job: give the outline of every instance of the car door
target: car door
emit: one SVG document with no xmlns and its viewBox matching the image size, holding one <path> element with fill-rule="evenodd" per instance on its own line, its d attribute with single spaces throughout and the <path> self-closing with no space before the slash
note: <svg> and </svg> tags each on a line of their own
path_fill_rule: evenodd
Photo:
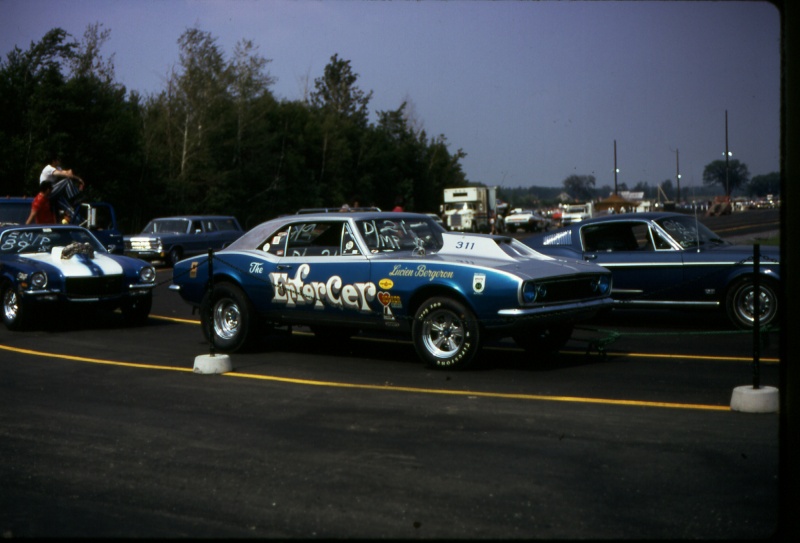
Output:
<svg viewBox="0 0 800 543">
<path fill-rule="evenodd" d="M 584 259 L 603 266 L 612 271 L 613 277 L 612 297 L 616 300 L 624 300 L 632 303 L 653 304 L 673 300 L 681 296 L 680 286 L 684 280 L 684 270 L 682 254 L 657 232 L 652 229 L 649 221 L 621 218 L 620 220 L 589 224 L 581 227 L 581 240 Z"/>
<path fill-rule="evenodd" d="M 273 236 L 275 256 L 280 257 L 273 272 L 269 274 L 274 293 L 270 309 L 280 314 L 282 319 L 312 325 L 348 325 L 352 326 L 379 319 L 376 285 L 370 282 L 370 262 L 356 242 L 347 220 L 302 220 L 292 223 Z"/>
<path fill-rule="evenodd" d="M 189 221 L 189 225 L 186 233 L 180 240 L 176 241 L 176 245 L 182 246 L 184 256 L 195 255 L 205 253 L 212 247 L 207 240 L 202 220 L 198 219 L 193 219 Z"/>
</svg>

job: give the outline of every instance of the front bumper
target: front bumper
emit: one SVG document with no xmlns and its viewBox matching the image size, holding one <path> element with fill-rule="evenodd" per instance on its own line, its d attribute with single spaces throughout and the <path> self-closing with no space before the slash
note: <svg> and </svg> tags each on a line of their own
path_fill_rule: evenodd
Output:
<svg viewBox="0 0 800 543">
<path fill-rule="evenodd" d="M 582 321 L 589 319 L 595 316 L 601 311 L 612 307 L 614 303 L 613 299 L 609 297 L 605 298 L 559 304 L 543 305 L 538 307 L 524 308 L 502 309 L 497 312 L 497 318 L 484 323 L 487 328 L 492 329 L 528 330 L 538 328 L 545 328 L 551 325 Z"/>
</svg>

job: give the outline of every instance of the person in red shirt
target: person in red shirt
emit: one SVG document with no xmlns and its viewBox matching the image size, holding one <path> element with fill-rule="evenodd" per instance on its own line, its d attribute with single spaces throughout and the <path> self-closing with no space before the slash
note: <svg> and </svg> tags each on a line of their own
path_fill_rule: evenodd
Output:
<svg viewBox="0 0 800 543">
<path fill-rule="evenodd" d="M 37 223 L 35 224 L 53 224 L 57 223 L 56 217 L 50 205 L 50 194 L 52 190 L 52 182 L 45 181 L 40 184 L 40 191 L 34 199 L 31 208 L 31 212 L 25 224 Z"/>
</svg>

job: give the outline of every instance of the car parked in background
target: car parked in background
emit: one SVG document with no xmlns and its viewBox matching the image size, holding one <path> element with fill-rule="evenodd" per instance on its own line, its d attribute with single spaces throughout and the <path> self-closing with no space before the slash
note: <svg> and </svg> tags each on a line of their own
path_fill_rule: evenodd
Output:
<svg viewBox="0 0 800 543">
<path fill-rule="evenodd" d="M 111 204 L 104 202 L 85 202 L 80 205 L 79 211 L 82 219 L 80 225 L 90 230 L 103 244 L 110 253 L 123 254 L 123 236 L 118 226 L 114 208 Z M 30 215 L 33 198 L 29 197 L 6 197 L 0 199 L 0 225 L 23 225 Z"/>
<path fill-rule="evenodd" d="M 521 229 L 530 232 L 547 231 L 550 226 L 550 220 L 538 213 L 532 210 L 521 209 L 517 208 L 510 211 L 504 218 L 504 226 L 506 231 L 511 232 Z"/>
<path fill-rule="evenodd" d="M 538 251 L 552 256 L 578 258 L 598 264 L 612 271 L 614 278 L 612 297 L 617 308 L 665 308 L 684 309 L 715 308 L 724 309 L 733 324 L 740 328 L 752 328 L 754 324 L 756 295 L 753 246 L 729 244 L 691 215 L 666 212 L 648 212 L 644 213 L 614 214 L 586 220 L 548 234 L 528 237 L 522 241 Z M 760 248 L 758 304 L 760 325 L 768 325 L 774 322 L 778 314 L 780 281 L 780 255 L 778 247 L 764 246 Z"/>
<path fill-rule="evenodd" d="M 87 229 L 77 226 L 45 225 L 12 226 L 0 226 L 0 302 L 2 306 L 2 320 L 8 329 L 19 329 L 53 313 L 54 309 L 69 306 L 75 309 L 120 309 L 125 320 L 132 325 L 142 324 L 147 320 L 152 304 L 152 290 L 155 285 L 155 271 L 151 265 L 141 260 L 109 253 Z"/>
<path fill-rule="evenodd" d="M 177 290 L 186 302 L 201 309 L 202 330 L 219 351 L 233 352 L 260 338 L 264 325 L 305 325 L 331 345 L 361 330 L 379 330 L 411 335 L 417 354 L 431 367 L 457 369 L 470 366 L 486 337 L 512 337 L 536 356 L 561 346 L 570 338 L 574 323 L 594 316 L 599 310 L 610 307 L 611 274 L 604 268 L 578 260 L 555 259 L 541 255 L 511 237 L 449 233 L 426 214 L 402 213 L 337 213 L 282 216 L 257 226 L 228 247 L 214 254 L 210 267 L 208 254 L 187 259 L 175 264 L 171 289 Z"/>
<path fill-rule="evenodd" d="M 145 227 L 140 234 L 124 237 L 125 254 L 152 262 L 162 261 L 172 266 L 183 258 L 224 248 L 237 239 L 244 233 L 235 216 L 190 215 L 152 219 Z"/>
</svg>

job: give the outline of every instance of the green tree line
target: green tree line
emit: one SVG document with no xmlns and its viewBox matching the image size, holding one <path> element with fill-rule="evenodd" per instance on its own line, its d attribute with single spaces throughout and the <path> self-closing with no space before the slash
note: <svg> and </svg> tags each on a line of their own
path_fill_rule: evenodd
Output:
<svg viewBox="0 0 800 543">
<path fill-rule="evenodd" d="M 165 78 L 164 89 L 149 96 L 129 91 L 115 79 L 113 57 L 101 54 L 110 32 L 99 24 L 89 25 L 80 41 L 60 28 L 52 29 L 25 51 L 16 46 L 0 63 L 0 195 L 35 195 L 41 170 L 54 153 L 88 183 L 88 197 L 113 203 L 125 232 L 135 232 L 153 217 L 189 213 L 235 214 L 246 228 L 304 207 L 334 207 L 347 203 L 391 209 L 399 202 L 409 211 L 438 211 L 443 188 L 467 184 L 461 164 L 464 151 L 451 152 L 444 134 L 432 138 L 417 125 L 405 102 L 395 110 L 375 112 L 376 122 L 369 122 L 371 93 L 361 89 L 350 62 L 334 54 L 302 100 L 277 100 L 270 89 L 276 82 L 267 69 L 270 62 L 251 41 L 241 40 L 228 57 L 213 35 L 197 28 L 188 29 L 178 38 L 179 60 Z"/>
</svg>

